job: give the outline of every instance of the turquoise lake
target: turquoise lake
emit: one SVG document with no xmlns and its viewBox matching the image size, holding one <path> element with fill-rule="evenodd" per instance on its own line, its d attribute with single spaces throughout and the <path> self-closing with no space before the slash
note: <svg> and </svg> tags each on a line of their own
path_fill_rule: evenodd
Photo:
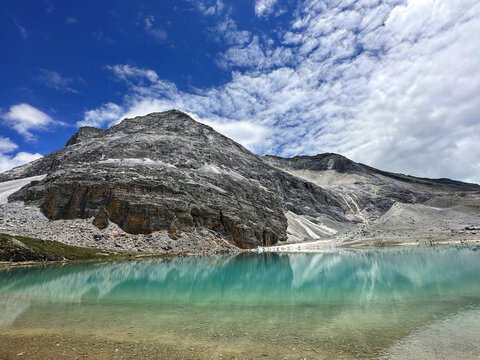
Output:
<svg viewBox="0 0 480 360">
<path fill-rule="evenodd" d="M 147 358 L 156 359 L 330 359 L 334 358 L 427 359 L 479 359 L 480 350 L 480 248 L 421 247 L 372 250 L 339 250 L 333 253 L 315 254 L 242 253 L 238 255 L 206 256 L 113 262 L 39 266 L 0 270 L 0 359 L 84 358 L 101 359 Z"/>
</svg>

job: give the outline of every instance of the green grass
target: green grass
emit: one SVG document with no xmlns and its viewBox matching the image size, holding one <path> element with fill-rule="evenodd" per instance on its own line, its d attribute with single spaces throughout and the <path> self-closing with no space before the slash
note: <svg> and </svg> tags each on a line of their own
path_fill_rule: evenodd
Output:
<svg viewBox="0 0 480 360">
<path fill-rule="evenodd" d="M 115 255 L 115 252 L 97 249 L 72 246 L 55 241 L 45 240 L 41 240 L 33 238 L 18 236 L 14 236 L 14 238 L 20 241 L 36 252 L 58 258 L 64 258 L 72 260 L 89 260 L 101 258 L 104 258 L 108 255 L 101 255 L 101 253 L 111 255 Z M 13 238 L 13 236 L 4 234 L 0 234 L 0 239 L 7 237 Z"/>
<path fill-rule="evenodd" d="M 105 260 L 111 260 L 124 259 L 132 257 L 132 253 L 121 251 L 114 251 L 73 246 L 54 241 L 46 240 L 42 240 L 34 238 L 19 236 L 13 236 L 6 234 L 0 233 L 0 252 L 3 250 L 9 250 L 21 253 L 22 251 L 30 253 L 30 255 L 32 250 L 38 257 L 38 261 L 43 261 L 47 260 L 52 261 L 61 261 L 65 260 L 80 261 Z M 11 239 L 16 239 L 25 245 L 30 249 L 25 249 L 18 246 L 12 245 Z"/>
<path fill-rule="evenodd" d="M 29 237 L 17 236 L 0 233 L 0 253 L 18 254 L 22 256 L 22 252 L 31 256 L 34 252 L 34 259 L 26 261 L 42 262 L 48 261 L 53 262 L 66 261 L 92 261 L 119 260 L 145 258 L 170 257 L 185 255 L 180 253 L 157 253 L 118 251 L 81 247 L 64 244 L 56 241 L 38 239 Z M 13 239 L 20 241 L 29 248 L 27 249 L 17 245 L 11 241 Z M 26 260 L 12 260 L 15 261 L 24 261 Z"/>
</svg>

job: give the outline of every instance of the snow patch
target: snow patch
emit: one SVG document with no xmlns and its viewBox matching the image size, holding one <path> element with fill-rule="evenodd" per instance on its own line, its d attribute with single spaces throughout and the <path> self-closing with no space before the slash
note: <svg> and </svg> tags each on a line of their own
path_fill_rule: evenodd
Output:
<svg viewBox="0 0 480 360">
<path fill-rule="evenodd" d="M 111 164 L 136 165 L 143 165 L 154 166 L 174 168 L 176 166 L 175 165 L 168 163 L 166 163 L 160 160 L 154 160 L 147 158 L 115 158 L 111 159 L 108 159 L 99 161 L 99 163 Z"/>
<path fill-rule="evenodd" d="M 246 178 L 240 174 L 234 171 L 230 170 L 226 170 L 212 164 L 205 164 L 198 168 L 199 173 L 200 172 L 206 173 L 221 174 L 226 175 L 233 178 L 233 179 L 241 181 L 246 181 L 250 180 Z"/>
<path fill-rule="evenodd" d="M 8 201 L 8 197 L 15 192 L 19 190 L 24 186 L 34 181 L 38 181 L 43 180 L 46 176 L 46 174 L 40 175 L 26 178 L 8 181 L 0 183 L 0 204 L 6 204 Z"/>
<path fill-rule="evenodd" d="M 313 183 L 322 187 L 331 188 L 335 189 L 343 185 L 354 185 L 357 183 L 363 183 L 368 182 L 368 179 L 360 175 L 354 174 L 344 174 L 340 173 L 335 170 L 330 170 L 318 171 L 306 169 L 289 170 L 281 169 L 290 174 L 308 181 Z"/>
<path fill-rule="evenodd" d="M 358 203 L 358 197 L 356 201 L 355 198 L 356 196 L 352 193 L 346 193 L 348 192 L 343 193 L 343 195 L 340 191 L 338 194 L 343 200 L 348 207 L 352 214 L 356 215 L 361 219 L 363 223 L 368 225 L 369 224 L 369 220 L 365 217 Z M 351 204 L 353 204 L 353 208 L 352 206 Z"/>
<path fill-rule="evenodd" d="M 312 240 L 319 239 L 337 234 L 337 230 L 330 228 L 322 223 L 316 223 L 312 221 L 305 216 L 296 214 L 290 211 L 288 211 L 285 215 L 287 218 L 288 223 L 287 232 L 289 242 L 298 242 L 308 240 Z"/>
<path fill-rule="evenodd" d="M 208 173 L 220 174 L 224 172 L 221 169 L 214 165 L 210 164 L 205 164 L 198 168 L 198 170 L 199 172 Z"/>
</svg>

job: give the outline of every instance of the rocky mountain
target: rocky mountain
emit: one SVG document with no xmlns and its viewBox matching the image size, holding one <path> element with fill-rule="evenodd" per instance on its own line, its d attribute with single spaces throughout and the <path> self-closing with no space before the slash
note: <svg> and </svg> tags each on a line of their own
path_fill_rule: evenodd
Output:
<svg viewBox="0 0 480 360">
<path fill-rule="evenodd" d="M 409 237 L 415 239 L 422 238 L 447 239 L 452 237 L 474 235 L 463 230 L 477 227 L 468 224 L 480 224 L 480 185 L 446 179 L 433 179 L 421 178 L 379 170 L 363 164 L 357 163 L 341 155 L 328 153 L 312 156 L 297 156 L 287 159 L 275 156 L 267 156 L 263 159 L 269 164 L 335 193 L 341 198 L 348 219 L 363 223 L 345 237 L 351 239 L 370 238 L 386 240 L 396 237 L 403 241 Z"/>
<path fill-rule="evenodd" d="M 261 158 L 209 127 L 195 121 L 185 114 L 175 110 L 126 120 L 106 131 L 89 127 L 80 129 L 67 143 L 66 147 L 31 163 L 0 175 L 0 182 L 42 174 L 48 174 L 45 179 L 30 184 L 11 196 L 10 201 L 20 200 L 26 203 L 40 206 L 44 214 L 51 220 L 80 218 L 85 219 L 93 218 L 93 224 L 102 230 L 111 221 L 129 234 L 146 234 L 166 229 L 172 238 L 203 228 L 210 229 L 242 249 L 286 241 L 287 220 L 284 214 L 289 211 L 299 214 L 321 214 L 335 222 L 348 222 L 338 196 L 309 182 L 286 173 L 267 164 Z"/>
<path fill-rule="evenodd" d="M 0 183 L 46 174 L 45 177 L 27 184 L 8 198 L 9 202 L 23 201 L 26 206 L 38 207 L 49 220 L 87 220 L 95 226 L 95 236 L 104 236 L 113 224 L 123 232 L 125 239 L 136 241 L 152 234 L 162 233 L 168 236 L 169 243 L 190 238 L 187 247 L 207 236 L 216 238 L 240 248 L 253 248 L 288 241 L 299 241 L 326 238 L 354 233 L 361 226 L 370 226 L 388 213 L 395 204 L 426 204 L 448 198 L 451 204 L 461 204 L 466 197 L 476 205 L 480 186 L 443 179 L 431 180 L 384 172 L 352 161 L 340 155 L 324 154 L 311 157 L 303 156 L 286 159 L 272 156 L 260 157 L 206 125 L 197 122 L 184 113 L 174 110 L 125 120 L 106 130 L 84 127 L 69 139 L 65 147 L 33 162 L 0 174 Z"/>
</svg>

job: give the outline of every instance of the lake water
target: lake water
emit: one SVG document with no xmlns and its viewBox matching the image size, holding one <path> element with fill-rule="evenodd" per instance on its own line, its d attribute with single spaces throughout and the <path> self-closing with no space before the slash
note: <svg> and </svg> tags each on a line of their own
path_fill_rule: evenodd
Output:
<svg viewBox="0 0 480 360">
<path fill-rule="evenodd" d="M 343 250 L 324 254 L 242 254 L 235 256 L 211 256 L 99 263 L 42 266 L 0 270 L 0 359 L 82 358 L 223 359 L 320 359 L 343 358 L 432 359 L 479 359 L 480 350 L 480 248 L 437 247 L 433 248 L 384 249 L 376 251 Z"/>
</svg>

